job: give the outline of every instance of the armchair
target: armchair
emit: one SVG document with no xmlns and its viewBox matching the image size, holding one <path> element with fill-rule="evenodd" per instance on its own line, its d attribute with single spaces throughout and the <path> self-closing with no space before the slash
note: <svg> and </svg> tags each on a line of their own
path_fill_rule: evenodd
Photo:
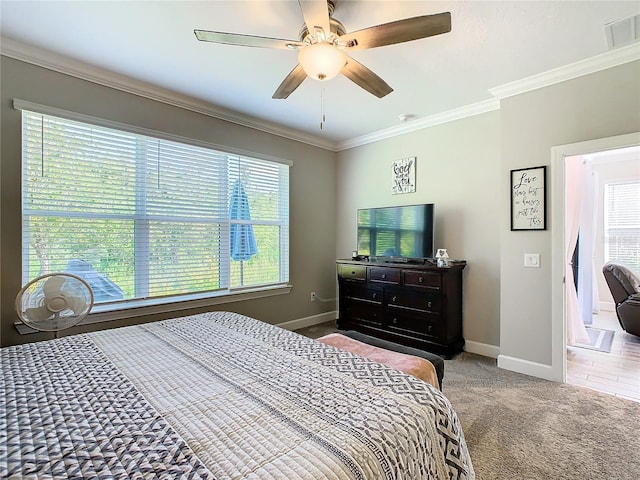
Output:
<svg viewBox="0 0 640 480">
<path fill-rule="evenodd" d="M 633 335 L 640 336 L 640 276 L 623 265 L 616 262 L 608 262 L 603 266 L 602 271 L 615 303 L 616 313 L 620 324 L 623 330 Z"/>
</svg>

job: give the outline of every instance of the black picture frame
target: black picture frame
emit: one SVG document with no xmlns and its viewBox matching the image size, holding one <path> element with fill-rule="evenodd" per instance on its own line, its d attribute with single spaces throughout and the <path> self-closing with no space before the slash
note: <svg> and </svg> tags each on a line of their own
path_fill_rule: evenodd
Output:
<svg viewBox="0 0 640 480">
<path fill-rule="evenodd" d="M 547 226 L 546 221 L 546 166 L 540 166 L 511 170 L 510 173 L 511 231 L 532 230 L 546 230 Z"/>
</svg>

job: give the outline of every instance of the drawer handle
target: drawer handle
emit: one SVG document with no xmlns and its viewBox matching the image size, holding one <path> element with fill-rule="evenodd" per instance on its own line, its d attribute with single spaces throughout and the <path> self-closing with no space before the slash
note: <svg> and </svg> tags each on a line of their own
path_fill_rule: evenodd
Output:
<svg viewBox="0 0 640 480">
<path fill-rule="evenodd" d="M 397 318 L 394 317 L 392 321 L 393 324 L 397 324 L 398 320 L 397 322 Z"/>
<path fill-rule="evenodd" d="M 373 293 L 372 296 L 373 299 L 376 299 L 377 297 L 377 293 Z"/>
<path fill-rule="evenodd" d="M 427 303 L 427 307 L 431 308 L 432 304 L 432 302 L 430 301 L 428 302 Z"/>
<path fill-rule="evenodd" d="M 428 332 L 431 332 L 433 327 L 430 325 L 429 325 L 427 329 Z"/>
<path fill-rule="evenodd" d="M 393 296 L 392 301 L 392 302 L 396 303 L 394 302 L 397 302 L 397 297 L 395 296 Z"/>
<path fill-rule="evenodd" d="M 386 277 L 386 274 L 382 274 L 381 277 L 383 279 L 387 278 Z"/>
<path fill-rule="evenodd" d="M 419 277 L 418 281 L 419 283 L 423 283 L 424 279 L 423 281 L 423 277 Z"/>
<path fill-rule="evenodd" d="M 355 275 L 357 273 L 355 271 L 351 271 L 351 275 Z"/>
</svg>

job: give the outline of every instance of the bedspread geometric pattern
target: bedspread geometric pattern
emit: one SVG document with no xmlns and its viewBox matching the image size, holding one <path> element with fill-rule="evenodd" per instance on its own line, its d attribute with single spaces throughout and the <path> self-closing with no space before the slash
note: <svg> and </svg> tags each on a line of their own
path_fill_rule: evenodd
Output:
<svg viewBox="0 0 640 480">
<path fill-rule="evenodd" d="M 0 478 L 21 479 L 108 478 L 157 478 L 214 479 L 185 443 L 156 411 L 150 406 L 127 379 L 114 367 L 89 338 L 82 336 L 2 349 L 2 380 L 0 392 L 5 403 L 0 426 L 3 436 L 0 440 Z"/>
<path fill-rule="evenodd" d="M 2 360 L 10 359 L 6 368 L 14 372 L 23 357 L 33 366 L 44 361 L 48 386 L 25 389 L 34 371 L 27 369 L 20 379 L 13 372 L 3 389 L 21 391 L 7 408 L 21 412 L 9 417 L 8 472 L 45 464 L 96 472 L 108 467 L 112 478 L 127 478 L 126 469 L 142 467 L 140 478 L 284 479 L 289 480 L 326 479 L 474 479 L 474 474 L 458 418 L 445 397 L 437 389 L 409 375 L 299 335 L 238 314 L 226 312 L 213 312 L 184 318 L 60 339 L 54 342 L 4 349 Z M 35 401 L 45 399 L 49 428 L 41 430 L 43 411 Z M 63 454 L 41 444 L 57 442 L 64 446 Z M 82 374 L 71 374 L 81 356 Z M 75 378 L 75 384 L 59 387 L 67 377 Z M 33 462 L 24 451 L 31 442 Z M 134 431 L 122 440 L 122 431 Z M 47 389 L 59 390 L 53 398 Z M 98 397 L 114 404 L 111 408 Z M 59 373 L 52 376 L 50 365 Z"/>
</svg>

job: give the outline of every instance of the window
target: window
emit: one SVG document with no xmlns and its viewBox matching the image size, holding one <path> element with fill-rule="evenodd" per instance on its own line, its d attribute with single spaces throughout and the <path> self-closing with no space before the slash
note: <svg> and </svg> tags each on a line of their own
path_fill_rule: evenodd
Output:
<svg viewBox="0 0 640 480">
<path fill-rule="evenodd" d="M 23 228 L 23 283 L 45 273 L 66 271 L 84 277 L 93 288 L 96 304 L 114 303 L 114 308 L 123 308 L 131 300 L 154 299 L 195 294 L 208 296 L 221 295 L 235 289 L 269 287 L 288 283 L 288 165 L 221 151 L 172 139 L 154 137 L 29 111 L 23 108 Z"/>
<path fill-rule="evenodd" d="M 612 183 L 605 185 L 605 208 L 604 219 L 605 233 L 605 261 L 618 261 L 625 264 L 635 271 L 640 271 L 640 182 Z"/>
</svg>

